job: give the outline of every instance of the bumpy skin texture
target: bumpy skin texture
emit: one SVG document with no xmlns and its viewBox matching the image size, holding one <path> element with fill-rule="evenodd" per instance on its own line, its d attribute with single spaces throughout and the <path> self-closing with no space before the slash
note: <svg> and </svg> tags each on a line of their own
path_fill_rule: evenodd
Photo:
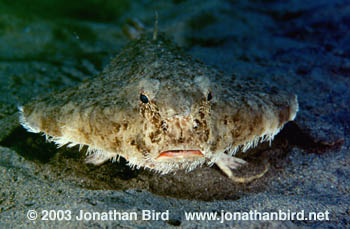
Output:
<svg viewBox="0 0 350 229">
<path fill-rule="evenodd" d="M 79 87 L 72 88 L 37 99 L 21 108 L 21 124 L 31 132 L 41 132 L 60 145 L 89 145 L 89 162 L 99 164 L 109 159 L 114 159 L 121 156 L 127 159 L 131 166 L 150 168 L 163 173 L 184 169 L 190 170 L 206 162 L 210 164 L 225 161 L 228 155 L 232 155 L 239 149 L 245 150 L 261 141 L 272 140 L 286 122 L 294 119 L 298 108 L 297 97 L 267 87 L 255 81 L 243 81 L 222 73 L 201 63 L 182 53 L 181 49 L 160 33 L 155 41 L 150 34 L 145 34 L 140 39 L 130 42 L 125 48 L 105 69 L 99 76 L 83 83 Z"/>
</svg>

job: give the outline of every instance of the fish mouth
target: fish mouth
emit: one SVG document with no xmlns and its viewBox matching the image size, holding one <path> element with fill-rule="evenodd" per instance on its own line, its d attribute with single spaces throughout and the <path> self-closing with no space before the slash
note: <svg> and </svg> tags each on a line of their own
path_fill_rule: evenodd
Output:
<svg viewBox="0 0 350 229">
<path fill-rule="evenodd" d="M 156 159 L 164 159 L 177 158 L 181 158 L 198 157 L 202 157 L 204 156 L 202 152 L 199 150 L 166 150 L 168 151 L 164 151 L 159 154 Z"/>
</svg>

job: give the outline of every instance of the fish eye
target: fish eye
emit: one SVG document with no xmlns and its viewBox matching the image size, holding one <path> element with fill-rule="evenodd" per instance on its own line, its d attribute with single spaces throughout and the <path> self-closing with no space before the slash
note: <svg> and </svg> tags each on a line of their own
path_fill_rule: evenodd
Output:
<svg viewBox="0 0 350 229">
<path fill-rule="evenodd" d="M 213 97 L 212 92 L 209 92 L 207 96 L 207 101 L 210 101 Z"/>
<path fill-rule="evenodd" d="M 141 93 L 140 95 L 140 99 L 142 103 L 147 104 L 149 101 L 148 97 L 145 95 Z"/>
</svg>

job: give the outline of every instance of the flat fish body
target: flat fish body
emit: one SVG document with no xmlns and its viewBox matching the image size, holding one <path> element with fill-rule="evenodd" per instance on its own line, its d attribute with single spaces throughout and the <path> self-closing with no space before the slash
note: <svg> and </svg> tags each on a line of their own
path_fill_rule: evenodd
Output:
<svg viewBox="0 0 350 229">
<path fill-rule="evenodd" d="M 227 175 L 227 169 L 234 169 L 243 162 L 232 156 L 239 150 L 245 150 L 263 141 L 271 141 L 285 123 L 294 119 L 298 110 L 297 95 L 292 95 L 267 86 L 255 80 L 241 80 L 211 68 L 183 53 L 184 52 L 163 34 L 158 34 L 156 41 L 150 34 L 145 34 L 140 39 L 130 42 L 111 62 L 100 75 L 77 86 L 37 98 L 30 103 L 20 107 L 20 122 L 28 131 L 45 134 L 49 140 L 56 142 L 60 146 L 87 145 L 89 154 L 87 161 L 96 164 L 100 164 L 109 159 L 115 159 L 120 156 L 129 161 L 130 166 L 150 168 L 164 174 L 181 169 L 191 170 L 200 165 L 217 163 Z"/>
</svg>

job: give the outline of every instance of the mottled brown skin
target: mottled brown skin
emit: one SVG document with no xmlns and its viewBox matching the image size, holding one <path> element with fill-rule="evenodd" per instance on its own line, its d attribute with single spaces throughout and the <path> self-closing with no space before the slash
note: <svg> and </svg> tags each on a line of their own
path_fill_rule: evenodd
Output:
<svg viewBox="0 0 350 229">
<path fill-rule="evenodd" d="M 43 132 L 59 145 L 88 145 L 91 153 L 87 161 L 97 164 L 121 156 L 127 159 L 131 166 L 151 168 L 162 173 L 166 173 L 182 169 L 190 170 L 206 162 L 210 164 L 215 163 L 231 168 L 238 167 L 226 162 L 229 155 L 234 154 L 240 147 L 243 151 L 256 144 L 266 135 L 266 140 L 272 140 L 285 123 L 294 119 L 298 108 L 296 96 L 281 92 L 267 87 L 256 81 L 243 81 L 222 73 L 195 60 L 183 53 L 181 49 L 160 33 L 155 41 L 149 34 L 145 34 L 140 39 L 130 42 L 120 54 L 111 62 L 99 76 L 83 83 L 79 86 L 37 99 L 22 108 L 21 119 L 22 125 L 32 132 Z M 187 150 L 200 151 L 203 155 L 187 153 L 172 157 L 158 157 L 163 151 L 185 151 Z M 147 103 L 140 98 L 141 94 L 147 97 Z"/>
</svg>

